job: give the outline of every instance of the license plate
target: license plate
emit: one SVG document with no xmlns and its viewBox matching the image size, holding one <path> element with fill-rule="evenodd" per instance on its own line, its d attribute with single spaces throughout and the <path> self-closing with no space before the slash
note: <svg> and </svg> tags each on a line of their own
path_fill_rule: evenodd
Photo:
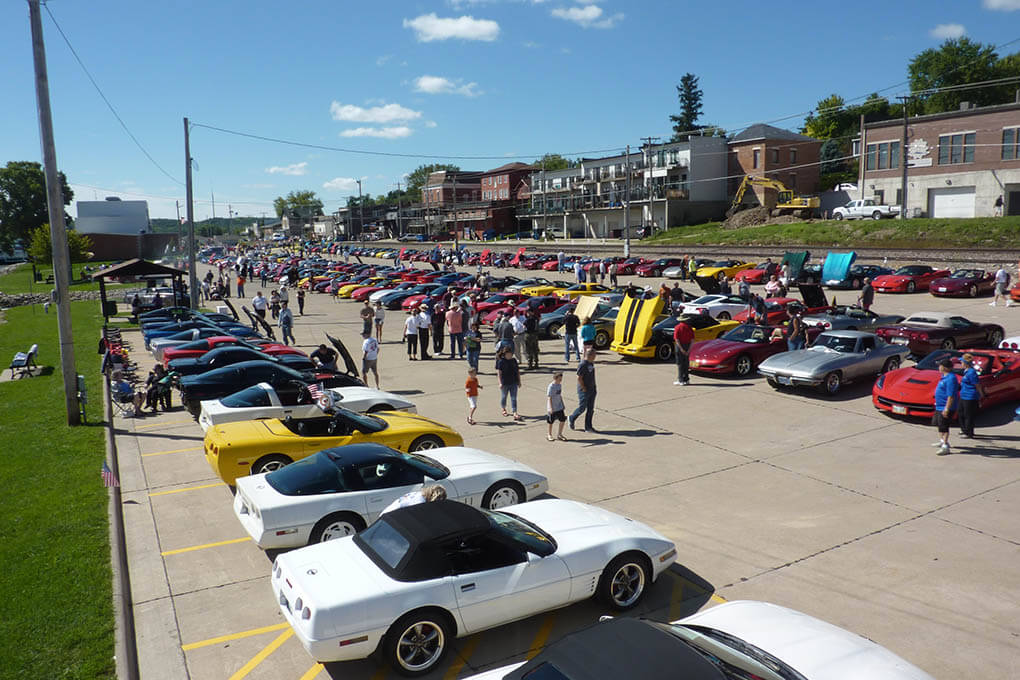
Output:
<svg viewBox="0 0 1020 680">
<path fill-rule="evenodd" d="M 907 407 L 900 405 L 892 405 L 892 412 L 895 414 L 905 415 L 907 412 Z"/>
<path fill-rule="evenodd" d="M 777 376 L 777 380 L 779 384 L 786 385 L 792 385 L 792 380 L 790 377 L 782 376 Z"/>
<path fill-rule="evenodd" d="M 939 287 L 938 290 L 938 292 L 946 292 L 948 288 L 944 287 Z"/>
<path fill-rule="evenodd" d="M 890 339 L 890 344 L 901 345 L 907 345 L 909 341 L 906 337 L 894 337 Z"/>
</svg>

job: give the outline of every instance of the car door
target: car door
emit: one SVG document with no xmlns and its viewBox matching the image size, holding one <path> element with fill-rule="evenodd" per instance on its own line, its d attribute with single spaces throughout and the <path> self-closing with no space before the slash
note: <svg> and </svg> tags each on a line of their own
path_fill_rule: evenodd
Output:
<svg viewBox="0 0 1020 680">
<path fill-rule="evenodd" d="M 424 474 L 400 460 L 388 460 L 383 462 L 373 461 L 364 462 L 353 467 L 354 476 L 351 484 L 357 484 L 365 505 L 363 515 L 368 523 L 372 522 L 394 501 L 404 495 L 423 488 Z"/>
<path fill-rule="evenodd" d="M 527 552 L 519 545 L 508 541 L 502 536 L 491 531 L 486 533 L 453 542 L 443 547 L 454 568 L 453 584 L 459 611 L 465 632 L 470 633 L 519 619 L 566 604 L 569 600 L 570 575 L 563 561 L 555 554 L 543 558 Z"/>
<path fill-rule="evenodd" d="M 984 345 L 986 338 L 986 334 L 982 327 L 962 317 L 950 317 L 952 328 L 952 334 L 956 339 L 958 346 L 962 347 L 978 345 Z"/>
<path fill-rule="evenodd" d="M 857 377 L 862 377 L 876 374 L 880 371 L 886 358 L 877 349 L 875 339 L 871 336 L 859 338 L 856 349 L 857 356 L 859 357 L 854 373 Z"/>
</svg>

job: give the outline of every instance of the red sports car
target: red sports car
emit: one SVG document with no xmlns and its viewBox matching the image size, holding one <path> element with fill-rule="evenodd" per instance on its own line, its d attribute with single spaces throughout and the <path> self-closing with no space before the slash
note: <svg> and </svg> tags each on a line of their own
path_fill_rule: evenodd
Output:
<svg viewBox="0 0 1020 680">
<path fill-rule="evenodd" d="M 661 258 L 652 262 L 637 266 L 635 270 L 636 275 L 640 277 L 661 277 L 664 270 L 670 267 L 682 265 L 682 258 L 674 257 L 668 257 L 666 258 Z"/>
<path fill-rule="evenodd" d="M 699 373 L 734 375 L 741 377 L 749 376 L 761 361 L 770 356 L 787 351 L 787 342 L 781 326 L 764 326 L 748 324 L 741 324 L 716 339 L 697 342 L 692 345 L 690 355 L 690 370 Z"/>
<path fill-rule="evenodd" d="M 981 269 L 960 269 L 955 271 L 948 277 L 933 280 L 930 284 L 929 291 L 933 296 L 964 296 L 975 297 L 981 294 L 994 292 L 994 273 Z"/>
<path fill-rule="evenodd" d="M 930 354 L 914 366 L 891 371 L 879 377 L 873 388 L 873 404 L 877 409 L 899 415 L 929 417 L 933 414 L 935 388 L 941 377 L 938 365 L 945 357 L 953 361 L 953 370 L 959 380 L 964 371 L 961 359 L 962 351 L 939 350 Z M 986 408 L 1000 403 L 1020 401 L 1020 353 L 1010 350 L 971 350 L 983 393 L 979 407 Z"/>
<path fill-rule="evenodd" d="M 528 297 L 518 293 L 496 293 L 485 300 L 478 303 L 476 309 L 478 315 L 483 315 L 492 310 L 501 307 L 507 307 L 518 304 Z"/>
<path fill-rule="evenodd" d="M 182 358 L 197 358 L 209 351 L 220 347 L 235 346 L 249 346 L 270 355 L 292 354 L 305 356 L 305 353 L 293 347 L 268 341 L 245 341 L 233 336 L 212 336 L 212 337 L 195 340 L 163 351 L 163 363 L 166 367 L 171 360 Z"/>
<path fill-rule="evenodd" d="M 761 263 L 753 268 L 739 271 L 734 275 L 734 280 L 738 282 L 745 281 L 750 284 L 761 284 L 768 280 L 771 275 L 779 273 L 779 264 L 770 261 L 769 262 Z"/>
<path fill-rule="evenodd" d="M 875 331 L 878 336 L 888 343 L 908 346 L 912 353 L 919 356 L 927 355 L 937 349 L 949 350 L 968 347 L 997 347 L 1004 337 L 1004 328 L 996 324 L 975 323 L 961 316 L 955 316 L 942 312 L 921 312 L 912 314 L 898 325 L 880 327 Z"/>
<path fill-rule="evenodd" d="M 1016 301 L 1020 301 L 1020 283 L 1017 283 L 1010 291 L 1010 296 L 1011 300 Z"/>
<path fill-rule="evenodd" d="M 887 274 L 876 277 L 872 283 L 873 287 L 877 292 L 888 293 L 912 293 L 916 291 L 928 290 L 930 283 L 934 280 L 949 276 L 950 272 L 944 269 L 937 270 L 927 265 L 911 265 L 901 267 L 891 274 Z"/>
<path fill-rule="evenodd" d="M 652 261 L 642 257 L 633 257 L 623 261 L 618 264 L 618 275 L 633 275 L 637 267 L 651 263 Z"/>
</svg>

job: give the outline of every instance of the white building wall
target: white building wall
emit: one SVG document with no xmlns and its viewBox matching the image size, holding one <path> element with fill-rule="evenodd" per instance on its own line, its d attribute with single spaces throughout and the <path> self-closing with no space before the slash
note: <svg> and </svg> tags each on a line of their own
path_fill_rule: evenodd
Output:
<svg viewBox="0 0 1020 680">
<path fill-rule="evenodd" d="M 1007 169 L 1007 170 L 964 172 L 955 171 L 950 173 L 915 177 L 908 177 L 907 206 L 909 216 L 928 216 L 929 190 L 956 187 L 975 187 L 975 217 L 994 217 L 994 204 L 997 198 L 1007 193 L 1007 189 L 1014 191 L 1020 190 L 1020 169 Z M 900 178 L 870 178 L 865 181 L 864 192 L 865 197 L 873 197 L 877 191 L 883 191 L 883 201 L 888 204 L 895 204 L 897 192 L 902 186 Z"/>
<path fill-rule="evenodd" d="M 727 169 L 728 149 L 726 139 L 719 137 L 691 137 L 690 142 L 690 160 L 687 174 L 691 201 L 727 201 Z"/>
</svg>

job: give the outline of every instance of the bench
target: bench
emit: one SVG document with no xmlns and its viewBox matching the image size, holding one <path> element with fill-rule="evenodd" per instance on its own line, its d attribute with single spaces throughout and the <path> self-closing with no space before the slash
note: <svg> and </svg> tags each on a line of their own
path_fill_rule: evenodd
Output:
<svg viewBox="0 0 1020 680">
<path fill-rule="evenodd" d="M 37 367 L 36 360 L 38 349 L 38 344 L 33 344 L 27 352 L 17 352 L 11 362 L 9 367 L 12 372 L 12 379 L 19 377 L 32 377 L 32 370 Z"/>
</svg>

